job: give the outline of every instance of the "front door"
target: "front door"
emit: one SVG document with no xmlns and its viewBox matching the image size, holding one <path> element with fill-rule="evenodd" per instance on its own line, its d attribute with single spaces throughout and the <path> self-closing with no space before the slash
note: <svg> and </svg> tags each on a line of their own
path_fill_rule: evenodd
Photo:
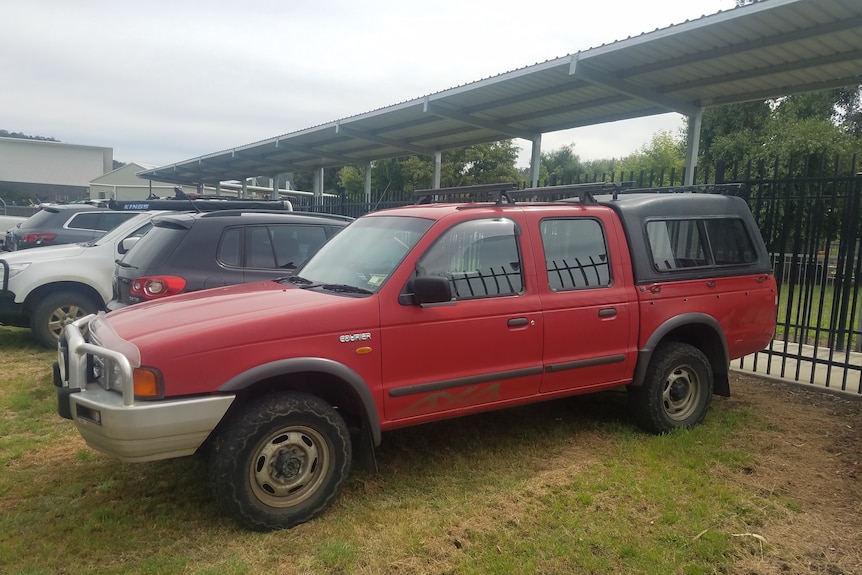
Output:
<svg viewBox="0 0 862 575">
<path fill-rule="evenodd" d="M 424 307 L 395 303 L 382 306 L 381 315 L 384 354 L 383 373 L 385 415 L 389 421 L 432 419 L 435 414 L 468 410 L 536 394 L 541 378 L 542 329 L 539 302 L 534 286 L 526 285 L 519 226 L 510 218 L 495 217 L 474 219 L 456 224 L 443 233 L 417 261 L 416 274 L 442 276 L 449 279 L 454 301 Z"/>
</svg>

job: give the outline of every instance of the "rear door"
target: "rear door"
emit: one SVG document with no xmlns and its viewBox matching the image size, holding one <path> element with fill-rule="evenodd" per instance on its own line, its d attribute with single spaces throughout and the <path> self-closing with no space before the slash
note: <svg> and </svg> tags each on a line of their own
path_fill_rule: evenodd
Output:
<svg viewBox="0 0 862 575">
<path fill-rule="evenodd" d="M 530 230 L 537 230 L 540 236 L 534 251 L 536 262 L 544 262 L 544 270 L 538 270 L 539 288 L 543 311 L 544 339 L 542 393 L 549 393 L 621 384 L 629 381 L 634 367 L 637 337 L 636 295 L 632 284 L 625 239 L 613 214 L 604 208 L 586 208 L 550 217 L 534 212 Z"/>
</svg>

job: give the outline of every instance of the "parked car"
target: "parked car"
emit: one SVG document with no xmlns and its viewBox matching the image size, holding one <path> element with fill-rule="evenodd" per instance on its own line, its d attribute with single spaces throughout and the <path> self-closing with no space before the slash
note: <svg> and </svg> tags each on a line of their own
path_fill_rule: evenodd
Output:
<svg viewBox="0 0 862 575">
<path fill-rule="evenodd" d="M 29 248 L 91 241 L 96 239 L 123 222 L 135 216 L 136 212 L 107 209 L 89 204 L 67 204 L 58 205 L 44 204 L 41 210 L 5 233 L 5 249 L 9 251 L 23 250 Z"/>
<path fill-rule="evenodd" d="M 0 215 L 0 250 L 5 250 L 5 244 L 6 232 L 26 221 L 27 217 Z"/>
<path fill-rule="evenodd" d="M 267 205 L 285 215 L 291 209 L 290 205 L 279 202 L 197 200 L 192 204 L 170 200 L 129 203 L 113 210 L 129 218 L 118 226 L 98 239 L 84 243 L 50 246 L 7 253 L 0 256 L 0 323 L 31 328 L 35 337 L 46 346 L 54 347 L 64 326 L 79 318 L 96 311 L 104 310 L 113 293 L 112 281 L 116 261 L 142 236 L 152 227 L 151 221 L 156 215 L 179 212 L 156 211 L 170 208 L 176 210 L 200 209 L 210 211 L 232 209 L 239 205 L 247 205 L 256 210 Z"/>
<path fill-rule="evenodd" d="M 229 210 L 220 212 L 187 214 L 162 214 L 153 219 L 153 229 L 116 264 L 113 285 L 113 299 L 106 305 L 110 311 L 129 305 L 181 293 L 285 276 L 291 273 L 329 239 L 352 221 L 350 217 L 321 214 L 273 213 Z"/>
<path fill-rule="evenodd" d="M 250 200 L 221 197 L 189 198 L 184 196 L 175 198 L 151 198 L 140 200 L 91 200 L 85 203 L 67 204 L 42 204 L 41 210 L 16 227 L 6 233 L 5 249 L 10 251 L 54 245 L 93 241 L 139 212 L 157 210 L 206 212 L 233 209 L 262 209 L 276 211 L 293 211 L 289 201 L 275 200 Z"/>
<path fill-rule="evenodd" d="M 215 497 L 224 510 L 248 528 L 263 530 L 291 527 L 321 514 L 339 493 L 354 460 L 375 469 L 374 449 L 388 430 L 491 410 L 626 386 L 633 416 L 648 431 L 659 433 L 696 426 L 706 416 L 713 394 L 730 395 L 729 361 L 765 348 L 775 330 L 777 287 L 769 254 L 747 204 L 739 197 L 682 188 L 646 190 L 597 198 L 605 183 L 524 190 L 537 204 L 501 194 L 494 201 L 401 207 L 369 213 L 346 227 L 289 277 L 179 295 L 77 320 L 63 330 L 54 371 L 60 416 L 72 420 L 89 446 L 125 461 L 147 461 L 206 453 Z M 464 189 L 426 191 L 428 198 L 464 193 Z M 576 195 L 577 203 L 543 201 L 565 193 Z"/>
<path fill-rule="evenodd" d="M 129 212 L 127 220 L 100 238 L 88 243 L 67 244 L 5 253 L 0 256 L 0 323 L 21 327 L 29 327 L 40 342 L 49 347 L 55 347 L 60 332 L 65 325 L 79 318 L 104 308 L 105 303 L 111 296 L 111 284 L 115 260 L 122 256 L 121 240 L 143 236 L 150 228 L 154 212 Z"/>
</svg>

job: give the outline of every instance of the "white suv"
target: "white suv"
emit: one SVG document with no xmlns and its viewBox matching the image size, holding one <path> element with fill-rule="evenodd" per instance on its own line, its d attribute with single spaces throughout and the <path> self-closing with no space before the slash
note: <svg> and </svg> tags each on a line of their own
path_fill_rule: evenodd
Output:
<svg viewBox="0 0 862 575">
<path fill-rule="evenodd" d="M 56 346 L 57 338 L 65 325 L 79 318 L 102 309 L 112 295 L 112 284 L 115 262 L 135 242 L 123 240 L 141 237 L 151 228 L 151 218 L 159 212 L 144 212 L 136 214 L 98 239 L 88 243 L 59 245 L 0 254 L 0 323 L 21 327 L 30 327 L 35 337 L 46 346 Z"/>
</svg>

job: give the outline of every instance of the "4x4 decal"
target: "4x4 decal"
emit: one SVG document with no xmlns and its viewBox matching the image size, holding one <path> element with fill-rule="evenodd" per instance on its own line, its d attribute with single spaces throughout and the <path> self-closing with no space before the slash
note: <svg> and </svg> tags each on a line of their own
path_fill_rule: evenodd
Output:
<svg viewBox="0 0 862 575">
<path fill-rule="evenodd" d="M 398 412 L 397 417 L 399 418 L 431 412 L 435 412 L 472 405 L 486 401 L 493 401 L 499 397 L 500 383 L 496 382 L 488 384 L 468 386 L 459 392 L 441 391 L 430 393 L 419 400 L 407 406 Z"/>
</svg>

